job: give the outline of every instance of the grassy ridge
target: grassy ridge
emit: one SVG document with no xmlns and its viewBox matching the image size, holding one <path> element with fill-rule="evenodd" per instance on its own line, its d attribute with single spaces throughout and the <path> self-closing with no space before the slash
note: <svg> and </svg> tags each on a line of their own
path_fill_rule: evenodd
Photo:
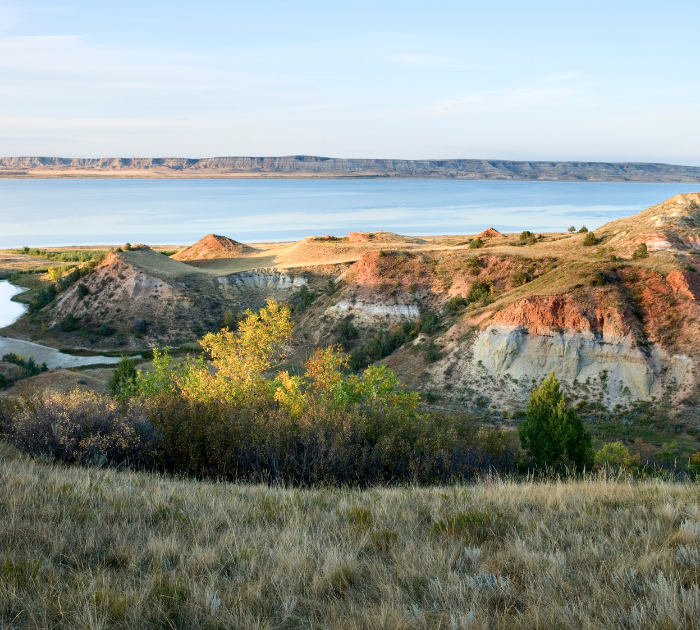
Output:
<svg viewBox="0 0 700 630">
<path fill-rule="evenodd" d="M 474 486 L 358 490 L 340 489 L 301 490 L 168 479 L 148 474 L 62 467 L 9 456 L 0 463 L 0 548 L 8 551 L 0 563 L 0 627 L 27 628 L 512 628 L 700 628 L 700 511 L 698 485 L 659 482 L 633 483 L 600 478 L 573 482 L 519 483 L 493 480 Z"/>
</svg>

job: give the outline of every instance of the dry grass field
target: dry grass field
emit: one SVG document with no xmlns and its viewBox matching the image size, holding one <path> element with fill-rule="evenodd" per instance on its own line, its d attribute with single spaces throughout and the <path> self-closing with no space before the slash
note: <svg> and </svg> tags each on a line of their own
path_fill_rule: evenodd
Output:
<svg viewBox="0 0 700 630">
<path fill-rule="evenodd" d="M 580 481 L 528 483 L 493 479 L 471 486 L 300 490 L 171 479 L 142 473 L 64 467 L 33 461 L 0 445 L 0 598 L 1 628 L 256 628 L 415 629 L 510 628 L 610 628 L 687 629 L 700 627 L 700 487 L 690 484 L 598 478 Z"/>
</svg>

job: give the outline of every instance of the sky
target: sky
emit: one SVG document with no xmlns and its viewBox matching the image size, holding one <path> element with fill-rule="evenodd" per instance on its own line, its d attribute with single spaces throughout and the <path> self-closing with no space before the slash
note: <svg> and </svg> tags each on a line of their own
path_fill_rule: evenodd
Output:
<svg viewBox="0 0 700 630">
<path fill-rule="evenodd" d="M 78 157 L 134 156 L 315 155 L 356 158 L 647 161 L 700 165 L 700 53 L 696 32 L 700 17 L 700 2 L 678 1 L 498 2 L 385 0 L 265 2 L 213 1 L 121 2 L 0 0 L 0 154 Z"/>
</svg>

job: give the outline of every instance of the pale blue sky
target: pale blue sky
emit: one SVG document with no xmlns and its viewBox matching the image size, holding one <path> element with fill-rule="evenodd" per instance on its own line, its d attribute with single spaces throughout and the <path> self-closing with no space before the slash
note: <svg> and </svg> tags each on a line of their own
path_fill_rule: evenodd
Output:
<svg viewBox="0 0 700 630">
<path fill-rule="evenodd" d="M 293 1 L 101 2 L 74 0 L 47 2 L 0 0 L 0 155 L 121 156 L 319 155 L 343 157 L 454 158 L 651 161 L 700 165 L 700 47 L 697 34 L 700 3 L 684 1 L 495 2 Z"/>
</svg>

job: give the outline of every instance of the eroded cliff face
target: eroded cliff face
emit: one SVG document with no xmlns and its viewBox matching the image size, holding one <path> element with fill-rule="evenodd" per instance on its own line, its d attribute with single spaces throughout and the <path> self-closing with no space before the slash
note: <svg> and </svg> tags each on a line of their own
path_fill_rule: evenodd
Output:
<svg viewBox="0 0 700 630">
<path fill-rule="evenodd" d="M 467 252 L 445 253 L 439 258 L 408 252 L 391 252 L 384 255 L 375 252 L 366 254 L 343 275 L 343 291 L 323 305 L 325 323 L 315 327 L 307 340 L 321 345 L 333 339 L 322 333 L 344 318 L 366 331 L 389 330 L 406 320 L 414 321 L 432 310 L 442 317 L 442 330 L 432 337 L 442 355 L 435 361 L 428 361 L 423 351 L 432 340 L 423 334 L 384 359 L 409 387 L 434 394 L 443 406 L 469 408 L 475 405 L 504 410 L 521 407 L 528 400 L 533 384 L 553 370 L 571 396 L 577 392 L 609 409 L 642 401 L 683 401 L 697 389 L 695 373 L 700 347 L 700 333 L 696 324 L 700 315 L 697 298 L 700 294 L 700 274 L 676 267 L 664 274 L 653 268 L 612 265 L 597 279 L 594 266 L 586 285 L 570 279 L 568 289 L 560 295 L 526 294 L 530 285 L 513 285 L 517 272 L 526 271 L 531 279 L 542 277 L 539 286 L 546 287 L 556 263 L 544 258 L 535 261 L 515 256 L 495 256 Z M 526 296 L 494 311 L 487 306 L 451 314 L 446 304 L 451 297 L 467 295 L 476 282 L 492 287 L 496 296 L 517 289 Z M 319 313 L 311 314 L 318 323 Z M 562 270 L 560 279 L 569 272 Z"/>
<path fill-rule="evenodd" d="M 452 389 L 459 395 L 460 385 L 473 390 L 472 383 L 479 383 L 479 390 L 490 399 L 524 403 L 534 382 L 553 371 L 572 393 L 583 385 L 594 390 L 599 402 L 608 408 L 640 401 L 667 400 L 679 402 L 696 389 L 697 341 L 692 323 L 700 313 L 687 275 L 675 269 L 664 279 L 651 271 L 642 279 L 647 288 L 640 294 L 642 312 L 635 318 L 625 311 L 623 302 L 611 298 L 611 291 L 591 291 L 585 295 L 530 296 L 495 314 L 474 331 L 467 343 L 451 343 L 449 333 L 445 336 L 447 356 L 431 368 L 433 380 L 443 388 Z M 655 292 L 647 287 L 655 285 Z"/>
</svg>

